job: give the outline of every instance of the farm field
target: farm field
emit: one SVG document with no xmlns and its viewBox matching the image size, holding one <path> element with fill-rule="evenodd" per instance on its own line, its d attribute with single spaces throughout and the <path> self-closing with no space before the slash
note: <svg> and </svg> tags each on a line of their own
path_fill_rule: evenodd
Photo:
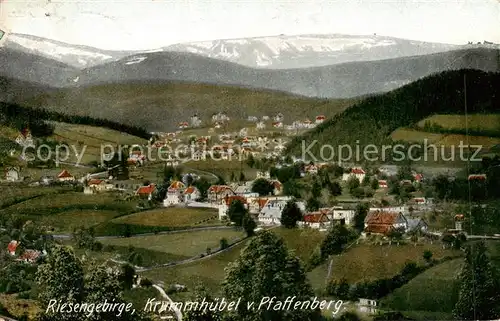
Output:
<svg viewBox="0 0 500 321">
<path fill-rule="evenodd" d="M 400 272 L 406 262 L 413 261 L 420 263 L 424 262 L 422 255 L 425 250 L 429 250 L 433 253 L 433 257 L 437 259 L 449 255 L 461 253 L 453 250 L 444 250 L 440 244 L 420 244 L 416 246 L 412 245 L 381 245 L 362 244 L 354 246 L 342 254 L 333 258 L 332 272 L 331 273 L 332 279 L 339 280 L 344 278 L 350 283 L 366 280 L 374 280 L 393 276 Z M 328 264 L 323 264 L 310 273 L 317 279 L 323 280 L 323 285 L 327 274 Z"/>
<path fill-rule="evenodd" d="M 0 200 L 0 208 L 3 208 L 7 206 L 11 206 L 15 203 L 32 198 L 55 193 L 65 189 L 59 188 L 36 187 L 22 186 L 15 184 L 2 184 L 0 187 L 0 192 L 2 196 Z"/>
<path fill-rule="evenodd" d="M 451 313 L 458 294 L 458 283 L 456 278 L 463 264 L 463 259 L 456 259 L 445 262 L 433 267 L 419 275 L 402 287 L 396 290 L 391 294 L 382 300 L 383 306 L 392 309 L 403 311 L 427 311 Z"/>
<path fill-rule="evenodd" d="M 326 233 L 313 229 L 303 229 L 299 230 L 295 229 L 277 228 L 272 231 L 283 239 L 287 248 L 293 250 L 298 257 L 302 260 L 303 264 L 308 261 L 309 258 L 316 247 L 319 246 L 325 237 Z"/>
<path fill-rule="evenodd" d="M 500 115 L 496 114 L 472 114 L 467 116 L 463 115 L 434 115 L 421 120 L 418 124 L 419 127 L 423 127 L 426 123 L 435 124 L 440 126 L 446 129 L 464 129 L 468 126 L 469 130 L 479 131 L 483 130 L 492 131 L 500 131 Z"/>
<path fill-rule="evenodd" d="M 178 283 L 183 284 L 191 289 L 200 281 L 211 291 L 217 292 L 225 276 L 224 270 L 230 262 L 236 260 L 242 250 L 249 241 L 244 241 L 228 251 L 207 259 L 192 263 L 174 267 L 157 269 L 142 273 L 147 277 L 153 280 L 163 281 L 167 284 Z M 292 230 L 288 230 L 281 228 L 276 228 L 271 231 L 282 237 L 289 250 L 294 250 L 301 259 L 307 259 L 315 247 L 322 237 L 317 231 Z M 173 298 L 178 299 L 184 298 L 188 293 L 173 294 Z"/>
<path fill-rule="evenodd" d="M 450 147 L 454 145 L 458 153 L 461 141 L 463 145 L 480 145 L 486 148 L 491 148 L 499 144 L 500 144 L 500 138 L 484 136 L 470 135 L 469 136 L 457 134 L 443 134 L 427 132 L 423 130 L 418 130 L 406 128 L 401 128 L 396 130 L 391 134 L 391 138 L 395 141 L 401 141 L 423 143 L 426 138 L 429 145 L 434 144 L 440 148 L 440 146 Z"/>
<path fill-rule="evenodd" d="M 218 212 L 214 209 L 192 208 L 160 208 L 141 212 L 117 218 L 112 222 L 117 223 L 136 225 L 153 226 L 184 227 L 187 227 L 195 225 L 204 221 L 203 225 L 214 224 L 221 223 L 217 221 L 213 223 L 213 218 L 218 219 Z"/>
<path fill-rule="evenodd" d="M 120 215 L 123 215 L 135 211 L 136 201 L 121 201 L 118 195 L 111 193 L 106 193 L 87 195 L 75 192 L 66 192 L 64 193 L 54 193 L 41 196 L 11 206 L 1 211 L 4 213 L 12 213 L 24 216 L 36 222 L 44 225 L 56 232 L 71 232 L 73 228 L 81 226 L 88 227 L 104 223 Z"/>
<path fill-rule="evenodd" d="M 102 240 L 103 245 L 121 246 L 139 248 L 144 248 L 150 250 L 188 257 L 192 257 L 206 252 L 207 248 L 216 249 L 219 247 L 219 243 L 222 238 L 226 238 L 230 244 L 235 240 L 245 236 L 244 232 L 234 229 L 220 229 L 218 230 L 206 230 L 183 232 L 173 233 L 158 235 L 138 236 L 126 238 L 120 238 L 106 239 Z"/>
<path fill-rule="evenodd" d="M 399 128 L 391 133 L 391 139 L 394 141 L 401 141 L 410 142 L 423 143 L 427 138 L 428 143 L 435 143 L 441 140 L 445 136 L 444 134 L 430 133 L 413 129 L 407 128 Z"/>
<path fill-rule="evenodd" d="M 202 171 L 209 172 L 222 177 L 226 180 L 230 179 L 232 173 L 234 173 L 238 178 L 241 170 L 244 173 L 246 180 L 250 180 L 255 179 L 257 174 L 258 170 L 251 168 L 247 165 L 245 161 L 239 161 L 237 156 L 235 156 L 235 159 L 230 161 L 228 160 L 222 160 L 220 161 L 208 159 L 203 161 L 192 161 L 185 163 L 185 167 L 189 170 L 191 168 Z"/>
<path fill-rule="evenodd" d="M 175 294 L 171 296 L 173 300 L 179 300 L 188 297 L 194 293 L 190 293 L 200 281 L 207 289 L 213 293 L 218 293 L 220 288 L 220 284 L 225 277 L 225 273 L 224 269 L 239 256 L 240 252 L 246 245 L 249 241 L 244 241 L 229 250 L 220 254 L 195 262 L 174 267 L 156 269 L 142 273 L 141 274 L 150 279 L 156 281 L 163 281 L 167 287 L 171 284 L 175 283 L 187 286 L 188 292 Z"/>
</svg>

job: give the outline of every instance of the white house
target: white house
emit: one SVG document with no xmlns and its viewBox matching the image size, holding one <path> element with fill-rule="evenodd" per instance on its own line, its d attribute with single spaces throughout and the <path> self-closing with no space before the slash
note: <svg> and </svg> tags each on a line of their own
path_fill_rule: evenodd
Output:
<svg viewBox="0 0 500 321">
<path fill-rule="evenodd" d="M 184 200 L 185 202 L 189 202 L 198 200 L 201 196 L 201 194 L 199 190 L 195 187 L 193 186 L 189 186 L 189 187 L 185 189 L 183 193 L 184 195 Z"/>
<path fill-rule="evenodd" d="M 355 210 L 333 208 L 332 215 L 332 219 L 335 220 L 339 220 L 344 219 L 346 225 L 352 225 L 353 223 L 354 218 L 355 214 Z"/>
<path fill-rule="evenodd" d="M 281 225 L 281 218 L 282 212 L 288 200 L 284 199 L 274 198 L 276 199 L 269 199 L 261 210 L 258 216 L 258 223 L 265 225 Z M 296 202 L 297 205 L 302 212 L 305 212 L 305 204 L 302 202 Z"/>
<path fill-rule="evenodd" d="M 183 195 L 179 189 L 169 188 L 167 191 L 166 197 L 163 201 L 163 205 L 166 207 L 174 206 L 183 202 Z"/>
<path fill-rule="evenodd" d="M 361 182 L 362 182 L 366 175 L 366 172 L 361 168 L 352 168 L 350 172 L 348 173 L 344 173 L 342 177 L 343 182 L 344 181 L 348 181 L 351 177 L 355 177 L 356 178 Z"/>
<path fill-rule="evenodd" d="M 9 167 L 5 172 L 5 179 L 8 181 L 12 182 L 19 181 L 20 179 L 20 172 L 18 168 L 14 167 Z"/>
<path fill-rule="evenodd" d="M 60 172 L 57 177 L 60 182 L 74 181 L 75 179 L 75 177 L 70 174 L 67 170 L 64 170 Z"/>
<path fill-rule="evenodd" d="M 360 298 L 358 303 L 359 311 L 363 313 L 373 314 L 377 312 L 378 311 L 377 307 L 377 303 L 375 300 Z"/>
<path fill-rule="evenodd" d="M 261 121 L 256 124 L 256 128 L 259 130 L 265 129 L 266 126 L 264 122 Z"/>
</svg>

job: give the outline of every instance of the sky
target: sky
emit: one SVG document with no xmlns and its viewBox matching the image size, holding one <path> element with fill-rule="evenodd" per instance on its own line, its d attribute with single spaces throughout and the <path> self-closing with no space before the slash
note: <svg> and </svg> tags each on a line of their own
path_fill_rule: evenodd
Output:
<svg viewBox="0 0 500 321">
<path fill-rule="evenodd" d="M 500 0 L 332 0 L 328 1 L 302 0 L 275 1 L 271 0 L 90 0 L 85 1 L 71 0 L 0 0 L 0 26 L 12 32 L 34 35 L 68 43 L 86 45 L 103 49 L 118 50 L 145 50 L 158 48 L 176 43 L 220 39 L 267 36 L 282 34 L 290 35 L 307 34 L 335 34 L 369 35 L 374 34 L 424 41 L 457 44 L 487 40 L 500 44 Z"/>
</svg>

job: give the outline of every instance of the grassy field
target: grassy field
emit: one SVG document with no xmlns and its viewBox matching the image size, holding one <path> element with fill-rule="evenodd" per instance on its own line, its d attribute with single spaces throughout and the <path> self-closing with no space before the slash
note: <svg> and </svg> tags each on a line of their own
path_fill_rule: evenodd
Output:
<svg viewBox="0 0 500 321">
<path fill-rule="evenodd" d="M 188 257 L 192 257 L 205 252 L 207 248 L 215 249 L 219 247 L 219 243 L 222 238 L 226 238 L 230 244 L 236 239 L 244 237 L 244 232 L 238 230 L 228 229 L 221 229 L 219 230 L 206 230 L 183 232 L 159 235 L 140 236 L 125 238 L 115 238 L 102 240 L 102 244 L 116 246 L 132 246 L 136 248 L 144 248 L 150 250 Z"/>
<path fill-rule="evenodd" d="M 405 128 L 400 128 L 391 133 L 391 139 L 394 141 L 401 141 L 410 142 L 423 143 L 427 138 L 428 143 L 435 143 L 440 141 L 445 135 L 441 134 L 434 133 L 430 133 L 413 129 Z"/>
<path fill-rule="evenodd" d="M 24 102 L 29 106 L 49 106 L 53 111 L 111 119 L 117 122 L 152 128 L 164 128 L 168 126 L 174 128 L 179 121 L 189 121 L 189 117 L 196 113 L 204 120 L 209 120 L 212 114 L 222 111 L 227 112 L 229 117 L 236 119 L 246 118 L 246 114 L 258 116 L 267 115 L 272 116 L 279 112 L 284 113 L 291 123 L 292 119 L 312 118 L 319 114 L 330 116 L 344 110 L 352 104 L 353 100 L 327 100 L 302 97 L 279 92 L 247 89 L 228 86 L 168 82 L 156 83 L 131 83 L 98 85 L 76 90 L 68 89 L 42 95 Z"/>
<path fill-rule="evenodd" d="M 12 213 L 20 215 L 51 228 L 56 232 L 70 232 L 75 227 L 83 226 L 88 227 L 104 223 L 118 216 L 133 212 L 137 203 L 134 201 L 122 201 L 118 195 L 113 193 L 105 193 L 86 195 L 82 193 L 72 192 L 67 192 L 63 194 L 59 193 L 53 193 L 30 199 L 20 203 L 15 204 L 1 211 L 5 213 Z"/>
<path fill-rule="evenodd" d="M 29 199 L 51 194 L 57 193 L 65 189 L 61 188 L 34 187 L 16 184 L 2 184 L 0 187 L 0 192 L 2 196 L 0 200 L 0 208 L 4 208 L 8 206 L 11 206 L 17 203 L 25 201 Z"/>
<path fill-rule="evenodd" d="M 467 116 L 463 115 L 434 115 L 426 118 L 422 120 L 418 123 L 418 126 L 423 127 L 427 123 L 435 124 L 440 126 L 446 129 L 464 129 L 468 126 L 469 130 L 482 131 L 480 130 L 495 131 L 500 131 L 500 115 L 496 114 L 472 114 Z"/>
<path fill-rule="evenodd" d="M 161 208 L 132 214 L 115 219 L 113 222 L 134 225 L 157 226 L 182 227 L 188 227 L 197 224 L 197 223 L 218 217 L 218 213 L 216 209 L 193 208 Z"/>
<path fill-rule="evenodd" d="M 145 272 L 144 275 L 153 280 L 163 281 L 167 284 L 171 284 L 175 282 L 186 285 L 192 289 L 198 282 L 202 282 L 206 287 L 215 292 L 219 291 L 219 287 L 225 276 L 225 268 L 238 257 L 241 251 L 245 246 L 248 241 L 236 246 L 229 251 L 213 257 L 193 263 L 169 268 L 164 268 Z M 285 243 L 289 249 L 294 251 L 301 259 L 306 260 L 323 237 L 318 231 L 290 230 L 277 228 L 272 231 L 282 237 Z M 189 293 L 184 293 L 175 295 L 176 299 L 184 298 Z"/>
<path fill-rule="evenodd" d="M 165 282 L 166 286 L 176 283 L 188 286 L 188 291 L 192 291 L 197 284 L 202 283 L 207 289 L 213 293 L 218 293 L 221 281 L 225 278 L 225 268 L 239 256 L 240 252 L 246 245 L 248 241 L 245 241 L 228 251 L 215 256 L 192 263 L 168 268 L 162 268 L 148 271 L 141 274 L 152 280 Z M 193 294 L 192 293 L 182 293 L 171 296 L 174 300 L 183 299 Z"/>
<path fill-rule="evenodd" d="M 325 233 L 319 231 L 314 229 L 306 229 L 300 230 L 280 228 L 277 228 L 272 231 L 279 236 L 283 238 L 287 247 L 293 250 L 298 257 L 305 263 L 309 258 L 311 254 L 317 246 L 319 246 L 325 237 Z"/>
<path fill-rule="evenodd" d="M 443 250 L 440 244 L 420 244 L 416 246 L 412 245 L 379 245 L 362 244 L 354 246 L 344 253 L 333 258 L 331 278 L 338 280 L 344 278 L 350 283 L 357 282 L 364 280 L 374 280 L 393 276 L 400 272 L 401 268 L 409 261 L 424 262 L 422 255 L 425 250 L 430 250 L 433 254 L 433 258 L 440 258 L 445 256 L 460 253 L 450 250 Z M 328 264 L 324 264 L 311 272 L 311 277 L 322 282 L 324 284 L 328 269 Z"/>
<path fill-rule="evenodd" d="M 223 177 L 226 181 L 230 179 L 231 173 L 235 173 L 237 180 L 241 171 L 244 173 L 246 180 L 250 180 L 255 179 L 258 171 L 257 169 L 250 168 L 245 161 L 239 161 L 236 155 L 236 159 L 230 161 L 228 160 L 222 160 L 220 161 L 209 159 L 202 161 L 192 161 L 185 163 L 185 167 L 188 172 L 190 168 L 201 171 L 213 173 L 214 174 Z"/>
<path fill-rule="evenodd" d="M 456 279 L 463 263 L 463 259 L 454 259 L 440 264 L 422 273 L 402 287 L 396 290 L 391 294 L 382 300 L 382 306 L 401 311 L 414 311 L 451 312 L 456 301 L 458 293 L 458 283 Z"/>
</svg>

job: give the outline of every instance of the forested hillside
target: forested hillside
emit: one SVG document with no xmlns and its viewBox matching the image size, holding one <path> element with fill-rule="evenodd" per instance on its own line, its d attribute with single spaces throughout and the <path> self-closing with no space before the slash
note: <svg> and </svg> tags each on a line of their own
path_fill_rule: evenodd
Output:
<svg viewBox="0 0 500 321">
<path fill-rule="evenodd" d="M 132 135 L 147 139 L 151 136 L 147 131 L 139 127 L 125 125 L 115 122 L 109 120 L 94 118 L 87 116 L 70 115 L 49 111 L 42 109 L 25 107 L 15 104 L 0 102 L 0 125 L 1 125 L 21 130 L 25 128 L 29 128 L 32 134 L 37 137 L 44 137 L 53 134 L 53 127 L 45 121 L 53 121 L 84 125 L 89 125 L 108 128 L 128 133 Z"/>
<path fill-rule="evenodd" d="M 458 71 L 448 71 L 426 77 L 391 92 L 367 98 L 341 113 L 302 136 L 296 137 L 288 146 L 287 153 L 293 155 L 300 155 L 304 140 L 306 146 L 317 139 L 317 143 L 309 150 L 315 155 L 319 155 L 319 151 L 322 145 L 327 144 L 334 146 L 347 144 L 353 147 L 371 144 L 378 146 L 385 144 L 394 143 L 389 136 L 397 128 L 412 126 L 421 120 L 431 115 L 438 114 L 465 114 L 465 96 L 467 103 L 467 113 L 500 113 L 500 73 L 488 73 L 476 70 L 460 70 Z M 467 88 L 466 96 L 463 88 Z"/>
</svg>

